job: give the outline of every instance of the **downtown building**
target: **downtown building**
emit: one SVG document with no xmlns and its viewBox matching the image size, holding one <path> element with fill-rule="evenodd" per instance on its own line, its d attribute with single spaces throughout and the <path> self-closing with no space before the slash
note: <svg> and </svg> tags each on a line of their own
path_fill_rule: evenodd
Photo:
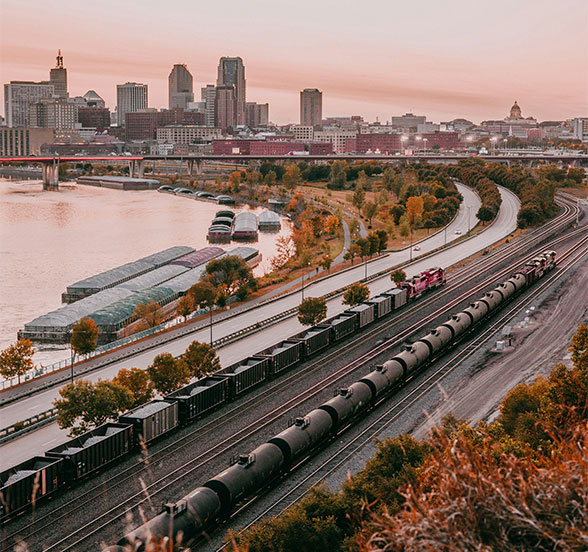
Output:
<svg viewBox="0 0 588 552">
<path fill-rule="evenodd" d="M 169 109 L 181 108 L 186 109 L 189 103 L 194 102 L 193 85 L 193 78 L 185 64 L 175 64 L 168 78 L 168 93 Z"/>
<path fill-rule="evenodd" d="M 204 106 L 205 125 L 209 127 L 216 127 L 216 101 L 217 89 L 215 85 L 207 85 L 201 89 L 201 102 Z"/>
<path fill-rule="evenodd" d="M 148 105 L 148 86 L 145 84 L 130 82 L 121 85 L 117 85 L 117 122 L 118 126 L 123 126 L 125 123 L 125 117 L 127 113 L 136 112 L 140 110 L 147 109 Z"/>
<path fill-rule="evenodd" d="M 234 118 L 233 124 L 226 125 L 232 127 L 240 125 L 245 125 L 246 97 L 246 88 L 245 69 L 242 58 L 238 57 L 221 57 L 219 63 L 217 81 L 217 97 L 219 89 L 226 90 L 226 87 L 233 87 L 235 99 Z M 221 122 L 217 121 L 217 125 L 224 129 Z M 225 104 L 225 100 L 221 100 L 221 104 Z"/>
<path fill-rule="evenodd" d="M 92 106 L 78 107 L 78 121 L 82 128 L 95 128 L 99 133 L 110 127 L 110 120 L 111 116 L 109 108 L 104 107 Z"/>
<path fill-rule="evenodd" d="M 32 127 L 54 129 L 59 136 L 63 131 L 73 131 L 78 125 L 78 104 L 70 99 L 65 97 L 55 97 L 43 99 L 29 107 L 29 125 Z"/>
<path fill-rule="evenodd" d="M 4 96 L 6 125 L 9 127 L 29 127 L 30 107 L 44 99 L 52 98 L 54 94 L 54 85 L 47 81 L 36 82 L 28 81 L 12 81 L 4 86 Z"/>
<path fill-rule="evenodd" d="M 56 67 L 50 70 L 50 82 L 54 87 L 54 96 L 58 98 L 67 98 L 69 94 L 67 88 L 67 69 L 63 65 L 63 58 L 59 49 L 56 59 Z"/>
<path fill-rule="evenodd" d="M 269 123 L 269 103 L 261 104 L 253 102 L 246 102 L 246 111 L 245 124 L 250 128 L 267 127 Z"/>
<path fill-rule="evenodd" d="M 220 128 L 212 128 L 204 126 L 188 125 L 169 125 L 171 126 L 159 127 L 156 131 L 156 138 L 159 143 L 178 144 L 189 144 L 212 140 L 220 138 L 222 133 Z"/>
<path fill-rule="evenodd" d="M 305 89 L 300 92 L 300 125 L 305 126 L 311 126 L 313 127 L 322 125 L 322 92 L 317 89 Z"/>
<path fill-rule="evenodd" d="M 154 107 L 136 112 L 127 113 L 125 119 L 125 139 L 128 141 L 143 141 L 154 140 L 157 136 L 156 132 L 158 128 L 170 125 L 204 125 L 204 114 L 193 111 L 187 111 L 181 108 L 157 111 Z"/>
<path fill-rule="evenodd" d="M 237 101 L 234 85 L 220 85 L 216 87 L 215 104 L 215 118 L 216 126 L 224 130 L 237 126 Z"/>
<path fill-rule="evenodd" d="M 37 155 L 41 153 L 41 147 L 46 144 L 53 144 L 55 137 L 54 129 L 39 128 L 0 127 L 0 156 L 6 157 L 15 156 L 20 156 Z"/>
</svg>

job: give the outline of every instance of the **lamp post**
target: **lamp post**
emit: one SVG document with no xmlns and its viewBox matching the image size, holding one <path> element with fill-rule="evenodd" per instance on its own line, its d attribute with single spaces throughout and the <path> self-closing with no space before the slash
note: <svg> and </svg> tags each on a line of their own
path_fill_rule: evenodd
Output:
<svg viewBox="0 0 588 552">
<path fill-rule="evenodd" d="M 304 272 L 301 277 L 302 283 L 301 289 L 302 297 L 302 301 L 304 301 Z M 310 267 L 311 262 L 308 262 L 307 267 Z M 308 274 L 308 268 L 307 270 L 307 276 Z"/>
<path fill-rule="evenodd" d="M 427 148 L 427 143 L 428 139 L 427 138 L 423 138 L 424 149 L 424 153 L 426 154 Z"/>
<path fill-rule="evenodd" d="M 492 153 L 495 154 L 495 148 L 497 139 L 496 137 L 492 137 L 490 140 L 490 141 L 492 145 Z"/>
<path fill-rule="evenodd" d="M 409 239 L 410 243 L 409 250 L 410 254 L 409 259 L 411 263 L 412 261 L 412 227 L 409 223 L 409 234 L 410 238 Z"/>
<path fill-rule="evenodd" d="M 507 149 L 507 140 L 505 137 L 503 140 L 503 152 L 505 153 Z"/>
<path fill-rule="evenodd" d="M 444 229 L 444 235 L 445 247 L 447 244 L 447 224 Z"/>
<path fill-rule="evenodd" d="M 471 206 L 468 206 L 468 234 L 470 233 L 471 229 Z"/>
</svg>

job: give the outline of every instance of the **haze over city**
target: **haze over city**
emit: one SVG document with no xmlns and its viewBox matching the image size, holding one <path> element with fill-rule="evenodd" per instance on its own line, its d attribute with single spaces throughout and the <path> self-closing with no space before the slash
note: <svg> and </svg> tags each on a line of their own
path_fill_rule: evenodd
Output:
<svg viewBox="0 0 588 552">
<path fill-rule="evenodd" d="M 149 107 L 167 106 L 167 78 L 173 63 L 186 63 L 193 75 L 195 89 L 214 81 L 220 56 L 241 56 L 246 66 L 247 101 L 270 102 L 270 119 L 279 124 L 298 121 L 298 90 L 314 86 L 324 91 L 324 116 L 361 114 L 367 120 L 387 120 L 392 115 L 408 111 L 425 114 L 434 121 L 463 117 L 476 121 L 504 116 L 513 99 L 518 99 L 526 113 L 540 120 L 563 119 L 584 114 L 588 109 L 588 53 L 584 43 L 588 28 L 588 4 L 582 0 L 569 0 L 563 3 L 528 0 L 482 4 L 455 0 L 439 3 L 320 1 L 275 2 L 260 0 L 245 4 L 231 0 L 219 3 L 133 1 L 124 3 L 107 0 L 90 11 L 81 3 L 67 0 L 56 6 L 42 1 L 21 2 L 2 0 L 0 81 L 42 79 L 54 62 L 56 50 L 61 47 L 69 73 L 69 89 L 75 96 L 94 88 L 112 109 L 116 103 L 116 84 L 133 81 L 149 84 Z"/>
</svg>

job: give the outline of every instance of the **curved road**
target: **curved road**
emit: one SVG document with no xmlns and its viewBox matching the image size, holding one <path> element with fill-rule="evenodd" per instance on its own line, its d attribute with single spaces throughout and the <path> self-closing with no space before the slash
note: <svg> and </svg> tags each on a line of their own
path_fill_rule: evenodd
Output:
<svg viewBox="0 0 588 552">
<path fill-rule="evenodd" d="M 485 248 L 510 234 L 516 227 L 516 217 L 520 203 L 510 191 L 500 188 L 503 201 L 497 220 L 483 232 L 468 240 L 462 241 L 428 259 L 415 261 L 404 269 L 409 277 L 435 265 L 449 266 Z M 223 366 L 229 365 L 303 330 L 296 317 L 292 316 L 264 329 L 219 349 L 218 353 Z M 0 471 L 56 446 L 67 439 L 66 432 L 59 429 L 55 422 L 0 447 Z M 202 329 L 113 363 L 84 376 L 87 380 L 110 379 L 122 368 L 146 368 L 157 354 L 169 352 L 175 355 L 181 355 L 193 340 L 209 342 L 209 327 Z M 214 338 L 218 339 L 251 324 L 252 316 L 259 321 L 298 305 L 302 296 L 297 291 L 256 309 L 254 313 L 246 312 L 220 320 L 214 327 Z M 0 408 L 0 425 L 4 427 L 50 408 L 62 385 L 60 385 Z M 362 263 L 348 270 L 305 286 L 305 297 L 320 296 L 364 278 L 366 271 L 366 264 Z M 454 231 L 467 232 L 470 213 L 473 221 L 480 204 L 479 197 L 468 188 L 458 185 L 464 199 L 458 215 L 446 230 L 448 243 L 459 237 Z M 408 248 L 367 262 L 367 274 L 372 274 L 409 261 L 410 252 Z M 445 241 L 445 230 L 420 243 L 420 251 L 412 253 L 420 255 L 443 245 Z M 371 295 L 376 295 L 393 287 L 387 275 L 369 282 Z M 342 304 L 342 297 L 335 297 L 327 302 L 329 318 L 348 308 Z"/>
</svg>

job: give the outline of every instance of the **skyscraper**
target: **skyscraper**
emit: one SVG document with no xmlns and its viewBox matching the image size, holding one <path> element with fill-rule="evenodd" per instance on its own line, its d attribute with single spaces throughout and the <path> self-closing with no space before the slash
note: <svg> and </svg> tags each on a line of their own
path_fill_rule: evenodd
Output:
<svg viewBox="0 0 588 552">
<path fill-rule="evenodd" d="M 148 86 L 145 84 L 128 82 L 122 85 L 117 85 L 117 122 L 118 126 L 123 126 L 125 122 L 125 116 L 127 112 L 136 112 L 142 109 L 146 109 L 148 105 Z"/>
<path fill-rule="evenodd" d="M 246 102 L 246 125 L 251 128 L 264 127 L 268 126 L 269 118 L 269 103 L 261 104 L 253 102 Z"/>
<path fill-rule="evenodd" d="M 56 67 L 50 70 L 50 83 L 54 85 L 54 96 L 58 98 L 68 98 L 67 83 L 67 69 L 64 68 L 63 63 L 63 58 L 59 49 L 56 59 Z"/>
<path fill-rule="evenodd" d="M 322 121 L 322 92 L 315 88 L 316 89 L 305 89 L 300 92 L 300 124 L 306 126 L 320 126 Z"/>
<path fill-rule="evenodd" d="M 189 102 L 194 102 L 193 85 L 193 78 L 185 64 L 175 64 L 173 67 L 168 79 L 169 95 L 169 109 L 180 108 L 186 109 Z"/>
<path fill-rule="evenodd" d="M 245 125 L 246 82 L 245 77 L 245 70 L 242 58 L 238 57 L 221 57 L 219 62 L 218 71 L 217 86 L 234 86 L 236 102 L 236 125 Z"/>
<path fill-rule="evenodd" d="M 217 91 L 215 85 L 208 85 L 205 87 L 201 88 L 201 99 L 205 106 L 205 125 L 208 127 L 216 127 L 216 97 Z"/>
<path fill-rule="evenodd" d="M 230 127 L 234 127 L 237 123 L 237 102 L 234 85 L 221 85 L 216 87 L 215 110 L 216 125 L 220 128 L 224 130 Z"/>
<path fill-rule="evenodd" d="M 7 127 L 29 127 L 29 113 L 30 107 L 45 98 L 51 98 L 54 94 L 54 85 L 47 81 L 38 82 L 26 81 L 12 81 L 4 86 L 5 114 Z"/>
</svg>

